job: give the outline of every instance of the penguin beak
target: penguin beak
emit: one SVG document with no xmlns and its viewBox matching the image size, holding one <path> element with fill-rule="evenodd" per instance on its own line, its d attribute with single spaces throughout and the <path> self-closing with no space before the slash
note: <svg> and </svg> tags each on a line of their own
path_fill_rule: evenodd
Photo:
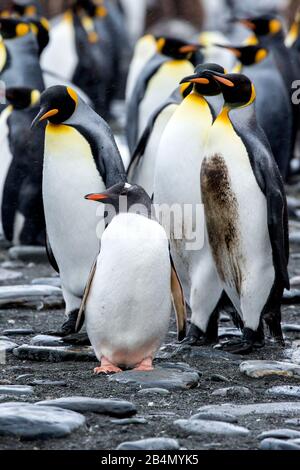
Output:
<svg viewBox="0 0 300 470">
<path fill-rule="evenodd" d="M 179 48 L 179 52 L 184 54 L 189 53 L 195 52 L 202 48 L 203 46 L 199 44 L 188 44 Z"/>
<path fill-rule="evenodd" d="M 48 111 L 46 109 L 42 108 L 31 124 L 31 128 L 33 128 L 41 122 L 46 119 L 59 113 L 59 110 L 57 109 L 52 109 Z"/>
<path fill-rule="evenodd" d="M 110 197 L 109 194 L 103 193 L 92 193 L 87 195 L 86 194 L 85 199 L 88 200 L 100 202 L 106 202 L 109 198 Z"/>
<path fill-rule="evenodd" d="M 181 80 L 180 84 L 189 83 L 196 83 L 206 85 L 210 83 L 209 80 L 209 79 L 203 77 L 195 74 L 195 75 L 188 76 Z"/>
<path fill-rule="evenodd" d="M 226 78 L 226 76 L 221 74 L 217 74 L 215 71 L 212 75 L 213 79 L 217 81 L 223 85 L 225 85 L 227 87 L 233 87 L 236 85 L 233 82 Z"/>
</svg>

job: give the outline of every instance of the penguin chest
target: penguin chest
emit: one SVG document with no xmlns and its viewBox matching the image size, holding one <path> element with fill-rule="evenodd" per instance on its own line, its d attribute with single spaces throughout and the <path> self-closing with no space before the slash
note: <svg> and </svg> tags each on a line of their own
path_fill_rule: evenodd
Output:
<svg viewBox="0 0 300 470">
<path fill-rule="evenodd" d="M 12 156 L 9 145 L 9 129 L 7 120 L 11 112 L 11 107 L 6 107 L 0 115 L 0 140 L 1 156 L 0 161 L 1 159 L 0 172 L 0 209 L 2 205 L 3 192 L 5 185 L 7 174 L 9 170 L 10 165 L 12 161 Z M 3 231 L 1 216 L 1 211 L 0 213 L 0 235 Z"/>
</svg>

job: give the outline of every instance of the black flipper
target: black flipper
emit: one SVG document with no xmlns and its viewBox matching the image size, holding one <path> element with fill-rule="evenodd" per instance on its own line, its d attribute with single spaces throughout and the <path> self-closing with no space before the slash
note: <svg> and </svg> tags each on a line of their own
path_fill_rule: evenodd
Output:
<svg viewBox="0 0 300 470">
<path fill-rule="evenodd" d="M 84 312 L 85 314 L 85 309 L 86 303 L 90 290 L 94 276 L 96 269 L 97 262 L 97 258 L 96 258 L 91 269 L 87 283 L 85 289 L 78 315 L 75 328 L 75 332 L 78 333 L 82 327 L 84 323 L 85 317 Z"/>
<path fill-rule="evenodd" d="M 47 233 L 46 231 L 45 240 L 45 245 L 48 258 L 49 261 L 54 270 L 58 273 L 59 273 L 59 268 L 55 258 L 52 250 L 51 247 Z"/>
<path fill-rule="evenodd" d="M 182 341 L 185 337 L 186 333 L 186 307 L 185 302 L 184 295 L 181 283 L 174 264 L 172 257 L 170 252 L 171 276 L 171 287 L 173 303 L 176 315 L 177 329 L 178 337 L 178 341 Z"/>
</svg>

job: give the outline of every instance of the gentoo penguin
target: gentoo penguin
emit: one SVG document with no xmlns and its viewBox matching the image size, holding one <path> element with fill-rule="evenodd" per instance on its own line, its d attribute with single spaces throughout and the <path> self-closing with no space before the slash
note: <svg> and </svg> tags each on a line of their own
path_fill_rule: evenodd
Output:
<svg viewBox="0 0 300 470">
<path fill-rule="evenodd" d="M 197 67 L 194 75 L 184 78 L 181 83 L 192 83 L 194 87 L 192 92 L 186 97 L 178 107 L 169 121 L 161 138 L 157 154 L 154 181 L 154 204 L 162 209 L 159 217 L 170 236 L 171 252 L 184 289 L 185 297 L 192 311 L 191 324 L 186 340 L 192 344 L 217 340 L 217 331 L 215 319 L 218 301 L 222 293 L 222 288 L 208 242 L 203 211 L 200 187 L 200 176 L 201 164 L 204 157 L 204 146 L 206 137 L 215 117 L 215 112 L 203 95 L 220 95 L 220 88 L 214 81 L 205 77 L 204 70 L 209 69 L 224 72 L 223 68 L 215 64 L 204 64 Z M 172 223 L 172 212 L 176 221 Z M 167 207 L 167 214 L 163 212 Z"/>
<path fill-rule="evenodd" d="M 165 128 L 171 117 L 183 99 L 191 91 L 192 86 L 188 84 L 182 84 L 179 88 L 175 90 L 167 100 L 158 108 L 154 112 L 150 117 L 147 125 L 140 139 L 132 156 L 130 164 L 127 171 L 128 181 L 134 183 L 143 187 L 147 193 L 151 196 L 153 195 L 153 189 L 155 169 L 155 163 L 160 139 Z"/>
<path fill-rule="evenodd" d="M 234 68 L 234 72 L 240 72 L 245 74 L 253 83 L 257 92 L 256 105 L 256 113 L 258 122 L 265 132 L 271 146 L 272 151 L 284 181 L 288 174 L 290 160 L 293 154 L 293 126 L 292 105 L 289 93 L 287 92 L 283 78 L 277 68 L 274 57 L 274 53 L 261 45 L 257 44 L 248 46 L 219 46 L 228 48 L 234 54 L 237 59 L 237 63 Z"/>
<path fill-rule="evenodd" d="M 201 46 L 196 44 L 187 44 L 186 42 L 176 39 L 161 37 L 156 39 L 156 47 L 157 53 L 151 58 L 143 69 L 136 82 L 135 87 L 127 107 L 127 120 L 126 133 L 130 151 L 133 152 L 138 140 L 142 134 L 152 113 L 168 98 L 183 77 L 193 72 L 199 56 L 197 54 Z"/>
<path fill-rule="evenodd" d="M 282 343 L 281 318 L 280 307 L 283 288 L 289 288 L 289 280 L 287 268 L 289 252 L 287 208 L 283 183 L 266 137 L 256 120 L 254 103 L 256 94 L 254 86 L 246 76 L 239 74 L 222 74 L 209 72 L 221 89 L 224 97 L 224 107 L 208 132 L 204 158 L 201 170 L 201 185 L 209 242 L 219 277 L 225 291 L 241 317 L 243 324 L 243 335 L 241 339 L 227 342 L 224 347 L 235 353 L 249 353 L 255 347 L 264 346 L 263 318 L 268 324 L 271 334 Z M 210 290 L 210 298 L 215 295 Z M 215 296 L 215 303 L 219 299 Z"/>
<path fill-rule="evenodd" d="M 33 122 L 33 126 L 48 119 L 45 135 L 45 141 L 43 175 L 43 200 L 48 241 L 48 249 L 50 260 L 54 268 L 59 269 L 68 318 L 58 334 L 66 335 L 74 332 L 75 324 L 81 300 L 90 269 L 99 251 L 100 238 L 104 227 L 99 226 L 95 208 L 84 201 L 83 197 L 89 190 L 100 192 L 121 181 L 126 182 L 126 176 L 122 161 L 111 131 L 103 119 L 78 97 L 73 89 L 61 86 L 55 86 L 46 90 L 41 96 L 40 111 Z M 100 210 L 97 215 L 101 217 Z"/>
<path fill-rule="evenodd" d="M 77 324 L 83 321 L 82 315 L 85 311 L 86 330 L 101 366 L 94 368 L 95 374 L 120 372 L 122 367 L 142 371 L 149 371 L 153 369 L 152 361 L 168 330 L 171 311 L 172 297 L 177 316 L 178 339 L 183 340 L 185 333 L 185 305 L 182 289 L 170 255 L 168 238 L 163 228 L 151 215 L 151 199 L 140 186 L 120 183 L 99 194 L 88 194 L 86 200 L 100 202 L 113 207 L 116 214 L 104 232 L 101 241 L 101 249 L 90 275 Z"/>
</svg>

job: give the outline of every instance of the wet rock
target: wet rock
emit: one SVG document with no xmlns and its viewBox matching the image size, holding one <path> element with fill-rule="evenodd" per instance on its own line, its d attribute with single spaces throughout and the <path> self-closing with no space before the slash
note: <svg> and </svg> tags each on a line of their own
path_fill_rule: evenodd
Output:
<svg viewBox="0 0 300 470">
<path fill-rule="evenodd" d="M 300 325 L 292 324 L 288 324 L 284 323 L 283 325 L 282 323 L 282 331 L 287 332 L 300 332 Z"/>
<path fill-rule="evenodd" d="M 218 374 L 213 374 L 210 378 L 211 381 L 218 382 L 230 382 L 230 380 L 226 377 L 222 375 Z"/>
<path fill-rule="evenodd" d="M 202 412 L 191 416 L 190 420 L 202 420 L 215 421 L 219 421 L 229 423 L 237 423 L 238 421 L 236 417 L 232 415 L 225 413 L 217 413 L 219 412 L 213 413 L 208 413 Z"/>
<path fill-rule="evenodd" d="M 253 394 L 252 393 L 249 389 L 249 388 L 241 386 L 233 386 L 231 387 L 221 388 L 214 391 L 213 391 L 211 395 L 215 396 L 228 397 L 234 398 L 235 397 L 242 397 L 242 398 L 251 396 Z"/>
<path fill-rule="evenodd" d="M 145 388 L 138 391 L 138 395 L 146 396 L 149 395 L 168 395 L 170 394 L 169 390 L 162 388 L 155 387 L 151 388 Z"/>
<path fill-rule="evenodd" d="M 0 282 L 15 280 L 19 279 L 23 277 L 23 275 L 21 272 L 9 270 L 2 268 L 0 268 Z"/>
<path fill-rule="evenodd" d="M 114 381 L 123 384 L 133 384 L 145 388 L 154 388 L 152 387 L 164 388 L 168 390 L 183 390 L 192 388 L 197 386 L 199 381 L 199 374 L 191 369 L 191 371 L 175 368 L 164 368 L 160 366 L 149 372 L 131 371 L 127 371 L 116 374 L 109 377 L 109 381 Z"/>
<path fill-rule="evenodd" d="M 17 269 L 24 268 L 25 266 L 24 262 L 20 261 L 14 261 L 8 260 L 1 263 L 1 267 L 5 269 Z"/>
<path fill-rule="evenodd" d="M 295 232 L 297 231 L 290 233 L 289 236 L 290 243 L 296 244 L 300 244 L 300 232 Z"/>
<path fill-rule="evenodd" d="M 1 386 L 0 384 L 0 394 L 11 395 L 29 395 L 33 394 L 33 389 L 31 386 L 15 385 L 9 385 Z"/>
<path fill-rule="evenodd" d="M 295 276 L 291 278 L 290 281 L 290 286 L 293 287 L 297 286 L 297 287 L 299 286 L 300 288 L 300 276 Z"/>
<path fill-rule="evenodd" d="M 198 409 L 199 412 L 213 413 L 217 412 L 226 413 L 233 415 L 237 417 L 242 416 L 246 416 L 251 414 L 256 415 L 292 415 L 300 413 L 300 401 L 295 402 L 281 402 L 259 403 L 240 405 L 232 403 L 229 403 L 217 405 L 207 405 L 203 406 Z"/>
<path fill-rule="evenodd" d="M 67 385 L 68 384 L 64 381 L 59 380 L 57 381 L 45 379 L 35 379 L 29 383 L 29 385 L 36 386 L 36 385 L 51 386 L 59 386 L 66 387 Z"/>
<path fill-rule="evenodd" d="M 295 430 L 291 429 L 276 429 L 272 430 L 263 432 L 257 436 L 259 438 L 258 439 L 262 440 L 267 438 L 286 439 L 293 439 L 300 438 L 300 431 Z"/>
<path fill-rule="evenodd" d="M 63 341 L 61 337 L 46 335 L 40 334 L 35 336 L 30 340 L 30 344 L 38 346 L 56 346 L 63 345 Z"/>
<path fill-rule="evenodd" d="M 76 429 L 85 424 L 85 417 L 78 413 L 72 411 L 59 408 L 53 408 L 17 402 L 0 403 L 0 435 L 17 436 L 27 440 L 36 439 L 58 438 L 66 436 Z"/>
<path fill-rule="evenodd" d="M 235 425 L 227 422 L 215 421 L 211 421 L 195 419 L 182 419 L 174 421 L 174 424 L 176 427 L 190 434 L 214 434 L 228 436 L 247 436 L 250 432 L 247 428 Z"/>
<path fill-rule="evenodd" d="M 240 371 L 246 375 L 252 378 L 261 378 L 269 376 L 276 376 L 293 377 L 300 378 L 300 366 L 294 363 L 282 362 L 277 361 L 257 360 L 250 361 L 245 361 L 240 364 Z"/>
<path fill-rule="evenodd" d="M 18 347 L 13 350 L 13 354 L 20 359 L 24 360 L 24 359 L 36 361 L 54 362 L 69 361 L 96 361 L 96 357 L 92 348 L 90 347 L 70 347 L 72 346 L 59 347 L 27 345 L 23 345 Z"/>
<path fill-rule="evenodd" d="M 177 440 L 169 438 L 150 438 L 134 441 L 130 441 L 124 442 L 117 446 L 117 450 L 179 450 L 180 446 Z"/>
<path fill-rule="evenodd" d="M 112 416 L 121 417 L 129 417 L 136 414 L 136 409 L 135 405 L 128 401 L 108 399 L 102 399 L 77 396 L 72 397 L 64 397 L 51 400 L 46 400 L 36 403 L 36 405 L 41 406 L 58 407 L 75 411 L 82 412 L 90 412 Z"/>
<path fill-rule="evenodd" d="M 285 420 L 285 423 L 289 425 L 300 426 L 300 418 L 290 418 L 292 419 Z"/>
<path fill-rule="evenodd" d="M 219 339 L 235 337 L 241 337 L 242 335 L 241 331 L 239 329 L 232 327 L 220 327 L 218 331 L 218 335 Z"/>
<path fill-rule="evenodd" d="M 60 288 L 50 286 L 30 285 L 18 285 L 14 286 L 0 286 L 0 305 L 3 306 L 14 305 L 18 305 L 23 304 L 28 301 L 34 301 L 42 299 L 43 297 L 52 296 L 62 298 L 62 292 Z"/>
<path fill-rule="evenodd" d="M 48 262 L 48 259 L 45 247 L 35 246 L 15 246 L 8 249 L 8 254 L 11 260 L 19 260 L 27 262 L 29 261 L 39 263 L 44 263 Z"/>
<path fill-rule="evenodd" d="M 34 377 L 34 374 L 28 373 L 24 374 L 22 374 L 17 377 L 16 377 L 15 381 L 23 381 L 31 377 Z M 30 383 L 29 385 L 31 385 Z"/>
<path fill-rule="evenodd" d="M 260 444 L 259 449 L 264 450 L 300 450 L 300 445 L 291 442 L 273 438 L 267 438 L 269 439 L 264 439 Z"/>
<path fill-rule="evenodd" d="M 0 355 L 2 355 L 9 352 L 13 351 L 18 345 L 12 341 L 6 340 L 2 339 L 4 340 L 0 340 Z"/>
<path fill-rule="evenodd" d="M 3 331 L 3 334 L 9 336 L 16 336 L 20 335 L 24 336 L 34 334 L 34 330 L 31 328 L 15 328 L 13 329 L 7 329 Z"/>
<path fill-rule="evenodd" d="M 280 397 L 290 397 L 299 398 L 300 400 L 300 386 L 294 386 L 285 385 L 281 386 L 276 386 L 269 388 L 266 392 L 267 395 L 275 396 Z"/>
<path fill-rule="evenodd" d="M 290 291 L 284 290 L 284 292 L 282 300 L 282 304 L 291 305 L 291 304 L 295 304 L 300 302 L 300 290 L 298 289 L 291 289 Z"/>
<path fill-rule="evenodd" d="M 144 418 L 134 417 L 136 418 L 118 419 L 113 419 L 109 421 L 113 424 L 120 425 L 135 425 L 146 424 L 149 422 Z"/>
<path fill-rule="evenodd" d="M 31 281 L 31 284 L 34 285 L 47 285 L 61 288 L 61 281 L 59 277 L 45 277 L 43 278 L 36 278 Z"/>
</svg>

